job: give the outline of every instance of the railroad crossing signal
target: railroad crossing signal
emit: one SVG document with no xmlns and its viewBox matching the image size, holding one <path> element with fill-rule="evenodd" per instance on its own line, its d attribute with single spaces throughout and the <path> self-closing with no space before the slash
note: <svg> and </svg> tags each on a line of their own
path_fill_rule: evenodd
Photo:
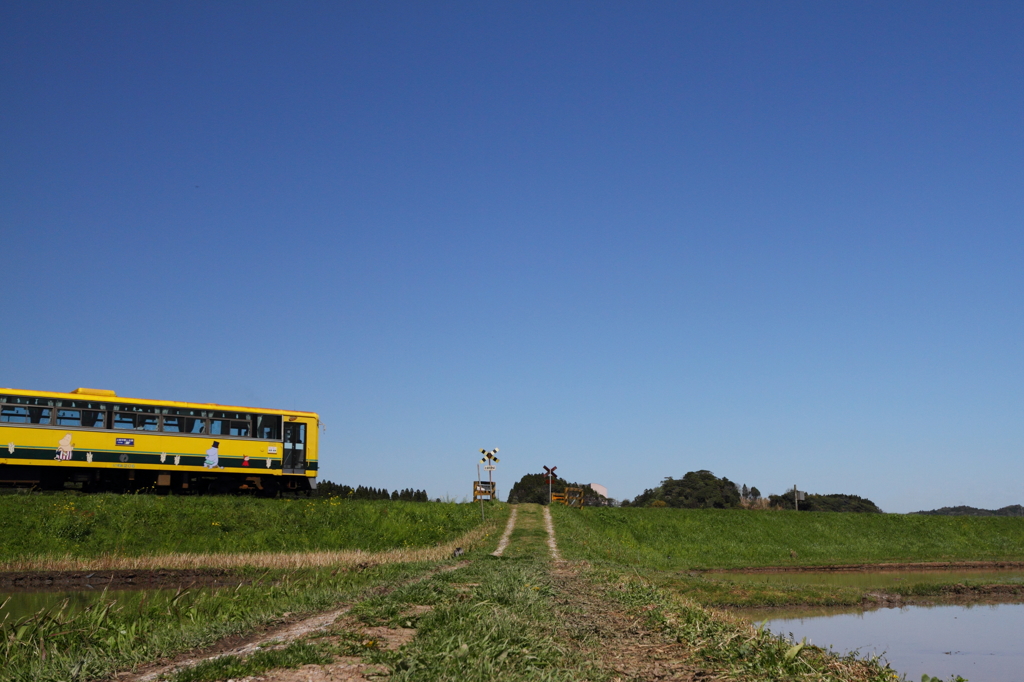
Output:
<svg viewBox="0 0 1024 682">
<path fill-rule="evenodd" d="M 490 451 L 483 449 L 479 451 L 485 456 L 480 459 L 480 463 L 486 465 L 482 468 L 488 472 L 488 480 L 487 484 L 489 491 L 489 495 L 488 499 L 493 500 L 497 498 L 497 491 L 495 483 L 493 481 L 493 473 L 496 469 L 496 464 L 500 461 L 495 455 L 499 450 L 497 447 Z M 478 465 L 478 483 L 482 485 L 482 482 L 479 481 L 479 463 Z"/>
<path fill-rule="evenodd" d="M 554 473 L 558 466 L 549 467 L 543 466 L 546 472 L 547 479 L 549 484 L 549 506 L 552 502 L 552 478 L 554 477 Z"/>
</svg>

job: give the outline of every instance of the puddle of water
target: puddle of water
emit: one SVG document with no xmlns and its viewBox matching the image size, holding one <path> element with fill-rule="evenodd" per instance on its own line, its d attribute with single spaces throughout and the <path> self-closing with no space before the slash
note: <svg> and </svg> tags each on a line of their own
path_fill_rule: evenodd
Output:
<svg viewBox="0 0 1024 682">
<path fill-rule="evenodd" d="M 921 584 L 984 583 L 1011 584 L 1024 583 L 1024 570 L 1018 569 L 989 570 L 981 569 L 959 569 L 955 570 L 904 570 L 882 571 L 823 571 L 760 573 L 706 573 L 703 577 L 714 580 L 787 586 L 822 585 L 840 587 L 854 587 L 864 589 L 881 589 L 905 585 Z"/>
<path fill-rule="evenodd" d="M 166 594 L 173 596 L 177 589 L 137 589 L 135 590 L 102 590 L 86 591 L 82 590 L 57 592 L 44 591 L 4 593 L 0 595 L 0 622 L 6 617 L 10 621 L 38 613 L 42 610 L 57 609 L 64 600 L 68 600 L 67 613 L 79 612 L 102 601 L 104 603 L 115 600 L 122 605 L 134 605 L 147 596 Z"/>
<path fill-rule="evenodd" d="M 742 609 L 733 613 L 758 622 L 768 619 L 767 628 L 777 634 L 792 637 L 796 642 L 806 637 L 810 643 L 844 653 L 857 650 L 862 656 L 883 655 L 892 667 L 909 680 L 919 680 L 924 673 L 946 679 L 956 674 L 973 682 L 1018 682 L 1024 670 L 1024 649 L 1021 645 L 1021 634 L 1024 630 L 1024 603 L 964 606 L 914 606 L 851 612 L 847 609 L 802 609 L 799 617 L 790 609 Z"/>
</svg>

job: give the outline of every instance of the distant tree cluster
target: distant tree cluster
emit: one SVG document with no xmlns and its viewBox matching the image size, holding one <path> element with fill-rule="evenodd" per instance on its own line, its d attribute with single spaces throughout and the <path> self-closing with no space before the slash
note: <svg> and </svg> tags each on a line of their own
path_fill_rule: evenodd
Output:
<svg viewBox="0 0 1024 682">
<path fill-rule="evenodd" d="M 549 488 L 546 474 L 525 474 L 510 490 L 507 500 L 510 504 L 528 503 L 549 504 Z M 589 506 L 605 506 L 609 505 L 609 500 L 595 491 L 587 484 L 570 483 L 557 476 L 552 481 L 551 488 L 552 492 L 561 492 L 567 487 L 579 487 L 584 489 L 584 505 Z"/>
<path fill-rule="evenodd" d="M 1020 505 L 1011 505 L 995 510 L 982 509 L 968 506 L 945 507 L 929 511 L 924 511 L 912 512 L 913 514 L 928 515 L 961 516 L 1007 516 L 1020 517 L 1024 516 L 1024 508 Z"/>
<path fill-rule="evenodd" d="M 689 508 L 740 508 L 742 499 L 749 498 L 752 489 L 747 489 L 745 485 L 746 497 L 737 485 L 725 477 L 719 478 L 708 470 L 689 472 L 681 479 L 665 478 L 658 487 L 646 490 L 631 502 L 625 500 L 622 506 L 639 506 Z"/>
<path fill-rule="evenodd" d="M 408 488 L 400 491 L 396 490 L 391 492 L 384 488 L 378 489 L 360 485 L 355 488 L 342 484 L 337 484 L 326 480 L 318 483 L 316 493 L 316 497 L 338 497 L 355 500 L 384 500 L 422 502 L 429 501 L 426 491 Z"/>
<path fill-rule="evenodd" d="M 799 502 L 799 511 L 808 511 L 881 513 L 882 511 L 871 500 L 854 495 L 840 494 L 807 494 L 805 499 Z M 772 507 L 794 510 L 794 494 L 791 490 L 781 495 L 770 495 L 769 500 Z"/>
<path fill-rule="evenodd" d="M 416 490 L 409 488 L 392 492 L 391 499 L 398 501 L 425 502 L 429 500 L 425 490 Z"/>
<path fill-rule="evenodd" d="M 735 508 L 756 509 L 794 509 L 794 492 L 789 491 L 781 495 L 770 495 L 766 500 L 756 487 L 749 487 L 745 484 L 740 487 L 725 477 L 719 478 L 706 469 L 687 473 L 682 479 L 667 478 L 656 488 L 646 490 L 632 501 L 624 500 L 621 506 L 648 507 L 705 508 L 731 509 Z M 824 495 L 808 494 L 799 505 L 800 511 L 817 511 L 882 513 L 872 501 L 855 495 L 835 494 Z M 920 512 L 934 514 L 947 512 L 938 509 L 934 512 Z"/>
</svg>

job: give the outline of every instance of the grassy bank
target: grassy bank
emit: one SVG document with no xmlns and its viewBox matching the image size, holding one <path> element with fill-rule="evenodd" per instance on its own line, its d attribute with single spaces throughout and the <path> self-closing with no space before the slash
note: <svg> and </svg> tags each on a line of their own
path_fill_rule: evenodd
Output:
<svg viewBox="0 0 1024 682">
<path fill-rule="evenodd" d="M 4 519 L 5 531 L 0 541 L 0 565 L 44 557 L 136 557 L 177 554 L 230 554 L 360 550 L 369 551 L 429 547 L 451 541 L 480 524 L 479 509 L 470 505 L 329 499 L 261 499 L 246 497 L 198 497 L 142 495 L 88 495 L 62 494 L 54 495 L 0 495 L 0 518 Z"/>
<path fill-rule="evenodd" d="M 114 601 L 101 598 L 86 610 L 71 611 L 57 606 L 45 612 L 0 625 L 0 680 L 12 682 L 86 680 L 111 676 L 114 671 L 190 649 L 210 645 L 224 637 L 247 633 L 255 628 L 278 621 L 286 611 L 295 614 L 327 610 L 356 597 L 370 589 L 407 580 L 429 570 L 431 564 L 379 566 L 363 571 L 338 572 L 312 571 L 285 574 L 272 571 L 253 584 L 230 588 L 152 593 L 140 592 Z"/>
<path fill-rule="evenodd" d="M 624 572 L 605 568 L 577 574 L 574 569 L 551 567 L 539 508 L 521 504 L 519 522 L 506 555 L 499 559 L 485 556 L 457 572 L 437 574 L 428 580 L 368 599 L 350 612 L 365 627 L 415 628 L 416 636 L 399 650 L 367 652 L 367 661 L 388 666 L 393 680 L 480 682 L 495 680 L 548 680 L 687 679 L 693 674 L 716 679 L 755 680 L 775 679 L 892 682 L 892 671 L 874 662 L 832 656 L 813 646 L 795 648 L 784 640 L 670 594 Z"/>
<path fill-rule="evenodd" d="M 230 635 L 244 635 L 258 628 L 280 622 L 284 616 L 323 611 L 401 586 L 446 562 L 439 554 L 428 561 L 369 565 L 267 570 L 237 567 L 240 584 L 230 588 L 142 591 L 109 598 L 102 593 L 86 608 L 62 604 L 0 624 L 0 681 L 96 679 L 161 657 L 209 645 Z M 279 546 L 284 548 L 355 546 L 382 548 L 449 541 L 466 528 L 459 539 L 471 539 L 468 556 L 473 557 L 495 548 L 498 530 L 509 513 L 506 505 L 490 507 L 487 522 L 480 524 L 479 507 L 447 504 L 262 500 L 235 498 L 174 498 L 96 496 L 10 497 L 33 511 L 19 519 L 19 532 L 36 526 L 31 543 L 4 545 L 9 557 L 61 552 L 83 554 L 108 551 L 133 552 L 177 550 L 209 545 L 185 538 L 190 528 L 202 533 L 218 517 L 224 536 L 211 545 L 230 557 L 250 554 L 231 554 L 232 550 Z M 71 515 L 78 517 L 91 513 L 90 533 L 73 539 L 53 531 Z M 270 517 L 280 519 L 272 525 L 289 537 L 281 541 L 269 535 Z M 151 557 L 160 565 L 181 554 L 156 554 Z M 442 552 L 433 546 L 407 552 Z M 324 557 L 324 551 L 305 554 Z"/>
<path fill-rule="evenodd" d="M 673 570 L 785 566 L 803 566 L 895 562 L 998 561 L 1024 561 L 1024 518 L 952 517 L 882 514 L 767 512 L 736 510 L 697 510 L 662 508 L 587 508 L 580 510 L 554 507 L 560 539 L 568 557 L 659 570 Z"/>
</svg>

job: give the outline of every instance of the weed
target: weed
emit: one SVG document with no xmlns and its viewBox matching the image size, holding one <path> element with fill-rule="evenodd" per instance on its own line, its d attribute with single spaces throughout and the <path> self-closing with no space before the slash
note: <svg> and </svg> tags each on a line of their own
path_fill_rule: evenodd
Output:
<svg viewBox="0 0 1024 682">
<path fill-rule="evenodd" d="M 204 661 L 179 671 L 170 677 L 171 682 L 212 682 L 255 675 L 276 668 L 295 668 L 309 664 L 327 664 L 333 661 L 334 651 L 328 644 L 298 641 L 281 648 L 260 650 L 245 657 L 230 655 Z"/>
</svg>

